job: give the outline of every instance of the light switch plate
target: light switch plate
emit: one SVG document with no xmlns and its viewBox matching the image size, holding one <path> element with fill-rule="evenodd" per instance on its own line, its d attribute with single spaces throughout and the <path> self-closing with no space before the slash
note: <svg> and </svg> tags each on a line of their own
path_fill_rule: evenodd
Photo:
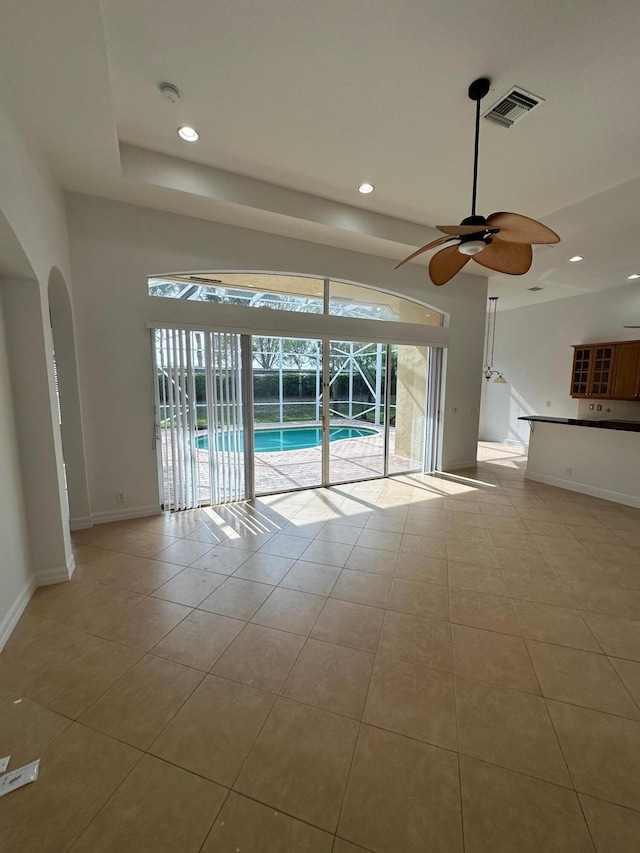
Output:
<svg viewBox="0 0 640 853">
<path fill-rule="evenodd" d="M 10 760 L 10 756 L 6 756 L 2 758 L 0 758 L 0 773 L 4 773 L 6 770 L 8 766 Z"/>
</svg>

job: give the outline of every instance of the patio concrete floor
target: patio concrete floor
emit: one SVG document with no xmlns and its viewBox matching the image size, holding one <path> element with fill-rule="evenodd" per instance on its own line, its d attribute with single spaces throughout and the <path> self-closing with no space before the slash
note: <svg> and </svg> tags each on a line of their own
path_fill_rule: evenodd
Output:
<svg viewBox="0 0 640 853">
<path fill-rule="evenodd" d="M 322 485 L 322 447 L 313 447 L 304 449 L 279 452 L 255 453 L 255 487 L 257 495 Z M 340 420 L 331 420 L 330 426 L 350 426 L 377 429 L 377 435 L 330 442 L 330 479 L 332 483 L 351 482 L 384 475 L 384 430 L 359 421 Z M 198 450 L 199 501 L 204 504 L 211 502 L 209 455 L 207 450 Z M 395 440 L 394 429 L 390 428 L 389 474 L 394 474 L 417 470 L 421 466 L 416 461 L 395 453 Z M 315 427 L 320 425 L 313 422 L 259 425 L 258 429 L 290 427 Z M 172 477 L 169 447 L 163 454 L 163 474 L 170 482 Z M 245 479 L 241 470 L 241 480 Z"/>
</svg>

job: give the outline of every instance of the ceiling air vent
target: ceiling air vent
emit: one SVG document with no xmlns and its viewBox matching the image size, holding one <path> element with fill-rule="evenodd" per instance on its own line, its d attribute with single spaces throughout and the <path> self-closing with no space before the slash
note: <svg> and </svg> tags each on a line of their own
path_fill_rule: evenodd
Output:
<svg viewBox="0 0 640 853">
<path fill-rule="evenodd" d="M 543 290 L 543 288 L 539 286 L 534 286 L 526 289 L 530 290 L 529 291 L 533 292 L 537 292 Z"/>
<path fill-rule="evenodd" d="M 493 121 L 504 127 L 509 128 L 535 107 L 545 100 L 518 87 L 514 87 L 509 91 L 484 114 L 484 117 Z"/>
</svg>

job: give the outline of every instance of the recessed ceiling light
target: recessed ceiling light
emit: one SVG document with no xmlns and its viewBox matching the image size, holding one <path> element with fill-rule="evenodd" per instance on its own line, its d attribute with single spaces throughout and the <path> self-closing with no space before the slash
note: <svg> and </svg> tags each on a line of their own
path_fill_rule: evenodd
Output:
<svg viewBox="0 0 640 853">
<path fill-rule="evenodd" d="M 635 273 L 628 276 L 628 280 L 633 280 L 640 279 L 640 274 L 636 273 Z"/>
<path fill-rule="evenodd" d="M 369 194 L 373 192 L 375 188 L 371 183 L 365 182 L 358 187 L 358 191 L 362 194 Z"/>
<path fill-rule="evenodd" d="M 183 126 L 178 128 L 177 132 L 181 139 L 188 142 L 195 142 L 199 139 L 199 135 L 197 131 L 193 128 L 188 126 Z"/>
<path fill-rule="evenodd" d="M 584 260 L 584 257 L 580 255 L 575 255 L 570 258 L 569 257 L 569 262 L 574 263 L 580 262 Z"/>
</svg>

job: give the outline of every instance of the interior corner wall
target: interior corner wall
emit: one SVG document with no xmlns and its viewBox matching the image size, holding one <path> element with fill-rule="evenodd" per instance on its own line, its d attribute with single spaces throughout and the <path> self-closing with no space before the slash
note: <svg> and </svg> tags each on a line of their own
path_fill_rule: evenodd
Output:
<svg viewBox="0 0 640 853">
<path fill-rule="evenodd" d="M 66 198 L 71 253 L 77 345 L 90 497 L 94 520 L 113 518 L 121 511 L 141 514 L 159 507 L 156 453 L 152 447 L 153 395 L 150 336 L 146 324 L 151 320 L 168 319 L 169 301 L 147 296 L 147 276 L 178 271 L 232 270 L 289 272 L 326 276 L 393 291 L 426 302 L 449 315 L 450 336 L 442 449 L 443 468 L 472 464 L 475 459 L 480 400 L 480 379 L 486 298 L 486 279 L 462 274 L 448 287 L 436 288 L 429 283 L 425 267 L 408 267 L 394 274 L 391 260 L 73 193 Z M 201 305 L 210 325 L 216 307 Z M 116 503 L 116 492 L 126 492 L 125 505 Z"/>
<path fill-rule="evenodd" d="M 0 540 L 2 544 L 0 550 L 0 650 L 23 606 L 35 585 L 29 550 L 27 517 L 24 505 L 22 483 L 19 461 L 17 435 L 12 397 L 9 359 L 6 345 L 5 326 L 2 308 L 2 301 L 0 298 Z"/>
<path fill-rule="evenodd" d="M 640 339 L 640 330 L 623 329 L 624 325 L 640 325 L 640 286 L 636 284 L 594 293 L 577 296 L 512 310 L 498 312 L 495 343 L 495 364 L 508 381 L 506 385 L 483 382 L 480 439 L 512 443 L 529 444 L 529 427 L 527 422 L 518 420 L 518 416 L 532 414 L 556 417 L 576 417 L 578 412 L 595 418 L 599 412 L 586 412 L 569 393 L 574 344 Z M 600 400 L 594 403 L 603 405 L 602 415 L 612 418 L 640 420 L 640 403 Z"/>
<path fill-rule="evenodd" d="M 5 326 L 5 339 L 11 378 L 11 388 L 24 500 L 32 561 L 37 583 L 60 581 L 68 578 L 66 567 L 70 549 L 68 515 L 63 479 L 60 475 L 56 442 L 60 444 L 60 432 L 57 420 L 53 421 L 50 416 L 51 407 L 47 353 L 50 328 L 44 329 L 40 288 L 36 281 L 3 279 L 1 293 Z"/>
</svg>

